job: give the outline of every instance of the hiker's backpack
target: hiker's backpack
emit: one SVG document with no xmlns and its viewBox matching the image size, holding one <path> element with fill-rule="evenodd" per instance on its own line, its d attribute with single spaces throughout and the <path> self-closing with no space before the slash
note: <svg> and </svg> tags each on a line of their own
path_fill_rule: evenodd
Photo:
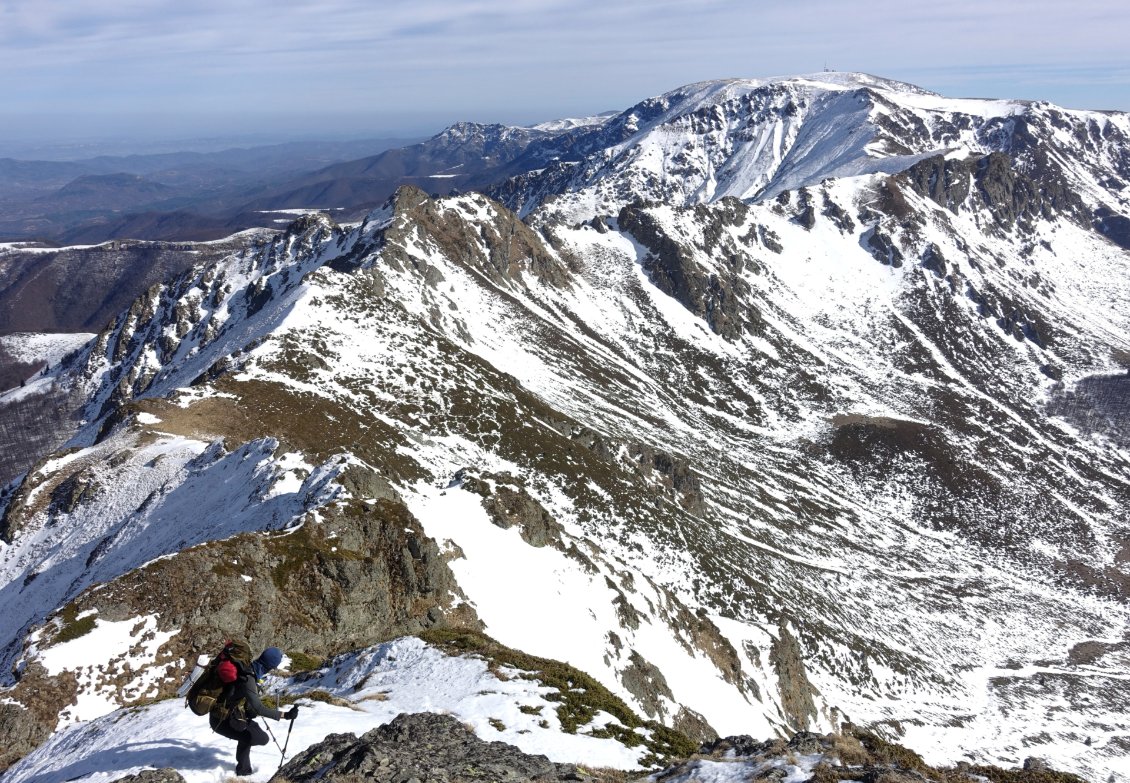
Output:
<svg viewBox="0 0 1130 783">
<path fill-rule="evenodd" d="M 193 683 L 186 696 L 186 705 L 197 715 L 208 715 L 224 695 L 227 688 L 237 680 L 241 670 L 248 671 L 251 667 L 251 649 L 245 642 L 228 640 L 220 652 L 211 660 L 201 676 Z"/>
</svg>

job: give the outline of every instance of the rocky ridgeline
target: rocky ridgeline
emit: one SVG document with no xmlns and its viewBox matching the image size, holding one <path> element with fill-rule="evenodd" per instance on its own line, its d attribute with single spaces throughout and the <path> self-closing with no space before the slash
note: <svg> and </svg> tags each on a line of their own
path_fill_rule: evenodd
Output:
<svg viewBox="0 0 1130 783">
<path fill-rule="evenodd" d="M 698 780 L 803 781 L 822 783 L 853 781 L 872 783 L 1085 783 L 1079 776 L 1052 770 L 1041 759 L 1029 758 L 1019 770 L 964 764 L 942 769 L 929 766 L 916 753 L 845 724 L 843 733 L 822 735 L 802 731 L 788 739 L 758 741 L 747 735 L 729 737 L 704 744 L 698 754 L 658 770 L 629 772 L 550 762 L 544 755 L 530 755 L 507 743 L 483 741 L 453 716 L 423 713 L 402 715 L 360 737 L 345 733 L 331 735 L 285 764 L 271 779 L 272 783 L 350 783 L 364 779 L 392 783 L 445 783 L 457 781 L 540 781 L 546 783 L 557 781 L 681 783 Z M 116 783 L 184 783 L 174 769 L 148 770 L 121 779 Z"/>
<path fill-rule="evenodd" d="M 953 768 L 931 768 L 914 752 L 847 724 L 840 734 L 797 733 L 789 739 L 758 741 L 747 735 L 719 739 L 702 745 L 698 754 L 658 770 L 626 772 L 550 762 L 545 756 L 526 754 L 506 743 L 484 741 L 452 716 L 426 713 L 401 716 L 359 737 L 349 734 L 334 734 L 292 759 L 271 779 L 275 783 L 301 783 L 373 780 L 395 783 L 440 783 L 451 781 L 562 781 L 683 783 L 698 780 L 810 781 L 817 783 L 852 781 L 871 783 L 1084 783 L 1080 777 L 1050 769 L 1041 759 L 1027 758 L 1022 769 L 1005 770 L 1001 768 L 960 764 Z"/>
</svg>

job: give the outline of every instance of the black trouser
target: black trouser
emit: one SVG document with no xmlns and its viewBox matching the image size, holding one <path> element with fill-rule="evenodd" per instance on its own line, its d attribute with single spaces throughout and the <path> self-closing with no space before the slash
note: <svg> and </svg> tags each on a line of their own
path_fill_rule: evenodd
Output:
<svg viewBox="0 0 1130 783">
<path fill-rule="evenodd" d="M 247 721 L 245 725 L 241 720 L 240 723 L 245 728 L 239 729 L 234 727 L 226 720 L 212 724 L 213 731 L 227 738 L 237 741 L 236 758 L 237 763 L 236 774 L 250 774 L 252 770 L 250 765 L 249 756 L 251 747 L 265 745 L 269 742 L 268 734 L 253 720 Z"/>
</svg>

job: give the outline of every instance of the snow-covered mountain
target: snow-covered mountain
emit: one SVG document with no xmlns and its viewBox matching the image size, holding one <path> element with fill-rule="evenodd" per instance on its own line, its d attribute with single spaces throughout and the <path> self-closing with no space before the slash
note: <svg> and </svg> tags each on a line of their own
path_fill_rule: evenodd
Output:
<svg viewBox="0 0 1130 783">
<path fill-rule="evenodd" d="M 1013 766 L 1034 755 L 1098 781 L 1124 774 L 1130 755 L 1127 724 L 1130 457 L 1124 413 L 1130 352 L 1130 253 L 1126 248 L 1130 117 L 1025 103 L 949 99 L 861 74 L 825 74 L 794 79 L 714 82 L 682 88 L 607 119 L 525 147 L 551 163 L 492 192 L 524 216 L 478 193 L 438 199 L 408 187 L 356 226 L 310 215 L 264 243 L 151 288 L 70 362 L 0 400 L 9 403 L 51 383 L 80 393 L 84 422 L 67 450 L 46 456 L 2 496 L 0 642 L 14 677 L 0 711 L 11 760 L 42 744 L 57 728 L 172 691 L 187 660 L 233 633 L 317 659 L 435 628 L 481 629 L 508 647 L 587 671 L 638 714 L 691 736 L 831 731 L 845 721 L 871 727 L 946 765 L 965 759 Z M 81 660 L 57 652 L 77 639 L 128 628 L 134 641 Z M 606 737 L 613 723 L 592 717 L 566 729 Z"/>
<path fill-rule="evenodd" d="M 612 211 L 626 200 L 646 198 L 680 205 L 715 201 L 725 197 L 763 201 L 797 188 L 815 186 L 827 179 L 904 171 L 916 162 L 938 155 L 961 158 L 997 151 L 1013 154 L 1022 172 L 1039 169 L 1042 176 L 1064 175 L 1091 197 L 1112 199 L 1125 210 L 1130 161 L 1126 153 L 1130 131 L 1125 114 L 1071 111 L 1040 102 L 948 99 L 910 85 L 861 74 L 822 73 L 798 78 L 762 80 L 735 79 L 694 84 L 642 102 L 574 139 L 559 162 L 498 190 L 508 205 L 527 214 L 547 197 L 578 190 L 588 195 L 578 210 Z"/>
</svg>

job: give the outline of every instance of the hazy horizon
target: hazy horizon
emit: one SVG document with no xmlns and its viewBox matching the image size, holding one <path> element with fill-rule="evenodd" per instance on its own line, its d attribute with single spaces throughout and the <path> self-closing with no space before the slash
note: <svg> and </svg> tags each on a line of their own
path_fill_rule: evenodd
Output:
<svg viewBox="0 0 1130 783">
<path fill-rule="evenodd" d="M 368 3 L 363 0 L 297 0 L 284 6 L 255 0 L 224 4 L 215 0 L 125 2 L 92 10 L 84 0 L 0 0 L 0 68 L 8 76 L 0 125 L 0 155 L 94 143 L 160 147 L 171 142 L 248 141 L 267 144 L 300 139 L 423 138 L 458 120 L 525 123 L 618 110 L 693 81 L 734 77 L 756 78 L 817 72 L 826 66 L 902 80 L 953 97 L 1017 98 L 1048 101 L 1070 108 L 1130 110 L 1130 55 L 1124 42 L 1130 8 L 1104 0 L 974 3 L 967 0 L 941 0 L 926 7 L 890 0 L 858 4 L 822 0 L 797 0 L 785 6 L 744 0 L 642 1 L 478 0 Z"/>
</svg>

